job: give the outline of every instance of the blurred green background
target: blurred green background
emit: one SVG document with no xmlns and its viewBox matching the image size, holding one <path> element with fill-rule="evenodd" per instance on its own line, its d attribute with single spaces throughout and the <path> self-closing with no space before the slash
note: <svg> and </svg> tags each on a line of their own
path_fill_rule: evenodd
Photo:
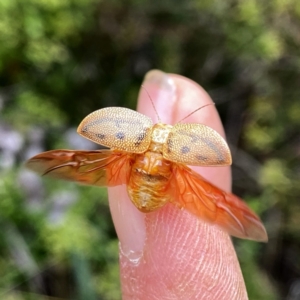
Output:
<svg viewBox="0 0 300 300">
<path fill-rule="evenodd" d="M 260 214 L 267 228 L 270 240 L 268 245 L 234 239 L 250 299 L 279 299 L 300 300 L 300 102 L 300 2 L 296 0 L 229 0 L 184 0 L 172 1 L 151 0 L 0 0 L 0 284 L 0 299 L 74 299 L 79 300 L 120 299 L 118 260 L 118 244 L 110 216 L 105 189 L 88 187 L 42 178 L 22 168 L 23 162 L 36 153 L 54 148 L 95 149 L 94 145 L 77 136 L 76 127 L 87 114 L 102 107 L 111 106 L 135 107 L 138 90 L 146 72 L 154 68 L 187 76 L 202 85 L 213 98 L 222 117 L 233 156 L 233 191 L 245 199 L 254 210 Z"/>
</svg>

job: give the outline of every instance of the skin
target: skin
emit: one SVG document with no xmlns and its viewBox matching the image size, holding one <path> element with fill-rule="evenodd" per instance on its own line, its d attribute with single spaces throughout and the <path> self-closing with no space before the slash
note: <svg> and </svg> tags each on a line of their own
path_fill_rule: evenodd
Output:
<svg viewBox="0 0 300 300">
<path fill-rule="evenodd" d="M 120 260 L 122 295 L 122 299 L 158 299 L 162 300 L 169 299 L 248 299 L 240 267 L 229 235 L 215 226 L 207 224 L 184 210 L 180 210 L 171 204 L 167 204 L 161 209 L 152 213 L 145 214 L 138 211 L 129 199 L 125 186 L 119 186 L 109 189 L 109 199 L 112 216 L 120 242 Z M 152 118 L 154 123 L 159 122 L 146 90 L 153 101 L 162 123 L 172 124 L 176 123 L 201 106 L 213 102 L 206 92 L 194 82 L 182 76 L 164 73 L 155 69 L 146 75 L 138 100 L 138 111 Z M 231 178 L 230 167 L 193 167 L 193 169 L 217 186 L 226 191 L 231 191 Z M 224 137 L 224 131 L 218 114 L 214 105 L 200 109 L 182 122 L 186 123 L 193 122 L 204 124 L 216 130 Z"/>
</svg>

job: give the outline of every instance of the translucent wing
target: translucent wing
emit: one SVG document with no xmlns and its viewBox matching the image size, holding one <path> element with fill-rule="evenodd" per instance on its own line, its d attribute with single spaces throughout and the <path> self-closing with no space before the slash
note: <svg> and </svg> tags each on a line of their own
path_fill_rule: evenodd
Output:
<svg viewBox="0 0 300 300">
<path fill-rule="evenodd" d="M 185 208 L 190 212 L 196 215 L 200 218 L 210 223 L 216 224 L 226 231 L 231 235 L 241 238 L 267 242 L 268 237 L 266 231 L 258 216 L 252 211 L 247 206 L 243 201 L 233 194 L 224 192 L 208 182 L 199 175 L 190 169 L 184 166 L 174 164 L 173 175 L 170 182 L 170 193 L 172 196 L 172 202 L 181 208 Z"/>
<path fill-rule="evenodd" d="M 179 123 L 174 125 L 170 132 L 163 149 L 163 157 L 171 161 L 194 166 L 219 166 L 230 165 L 232 161 L 230 151 L 226 142 L 216 131 L 209 127 L 202 124 L 183 124 Z"/>
<path fill-rule="evenodd" d="M 127 184 L 129 178 L 131 163 L 131 155 L 119 152 L 115 152 L 110 150 L 88 151 L 58 150 L 54 150 L 52 151 L 44 152 L 37 155 L 27 161 L 26 166 L 32 170 L 40 174 L 66 180 L 78 182 L 83 184 L 101 186 L 114 186 L 123 184 Z"/>
<path fill-rule="evenodd" d="M 96 111 L 90 114 L 82 121 L 77 130 L 79 134 L 99 144 L 114 149 L 134 153 L 142 153 L 146 151 L 150 145 L 152 128 L 153 124 L 151 119 L 148 117 L 135 111 L 126 108 L 118 107 L 108 107 Z"/>
</svg>

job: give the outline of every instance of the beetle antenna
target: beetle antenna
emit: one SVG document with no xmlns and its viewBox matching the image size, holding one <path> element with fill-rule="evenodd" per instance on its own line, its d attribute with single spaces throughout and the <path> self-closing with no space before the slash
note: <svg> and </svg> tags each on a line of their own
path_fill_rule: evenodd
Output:
<svg viewBox="0 0 300 300">
<path fill-rule="evenodd" d="M 198 108 L 186 116 L 177 123 L 179 123 L 186 119 L 193 114 L 203 108 L 211 105 L 215 105 L 214 101 L 213 103 L 210 103 L 202 106 Z"/>
<path fill-rule="evenodd" d="M 150 100 L 152 105 L 157 117 L 159 123 L 161 123 L 161 120 L 155 106 L 153 101 L 149 93 L 145 87 L 146 86 L 141 85 L 141 86 L 146 92 Z"/>
</svg>

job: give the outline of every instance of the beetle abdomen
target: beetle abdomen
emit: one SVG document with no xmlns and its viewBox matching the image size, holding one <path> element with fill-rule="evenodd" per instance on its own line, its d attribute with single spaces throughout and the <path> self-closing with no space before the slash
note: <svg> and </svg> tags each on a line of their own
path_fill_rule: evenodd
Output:
<svg viewBox="0 0 300 300">
<path fill-rule="evenodd" d="M 127 189 L 131 200 L 138 209 L 143 212 L 150 212 L 162 207 L 165 203 L 169 201 L 169 197 L 167 196 L 165 191 L 167 180 L 158 175 L 156 176 L 145 174 L 143 174 L 138 171 L 132 171 L 131 176 Z"/>
<path fill-rule="evenodd" d="M 151 212 L 165 205 L 170 199 L 167 190 L 170 177 L 171 176 L 170 163 L 162 158 L 162 155 L 151 152 L 147 152 L 143 154 L 145 155 L 137 156 L 131 172 L 129 183 L 127 187 L 129 195 L 131 200 L 138 209 L 143 212 Z"/>
</svg>

